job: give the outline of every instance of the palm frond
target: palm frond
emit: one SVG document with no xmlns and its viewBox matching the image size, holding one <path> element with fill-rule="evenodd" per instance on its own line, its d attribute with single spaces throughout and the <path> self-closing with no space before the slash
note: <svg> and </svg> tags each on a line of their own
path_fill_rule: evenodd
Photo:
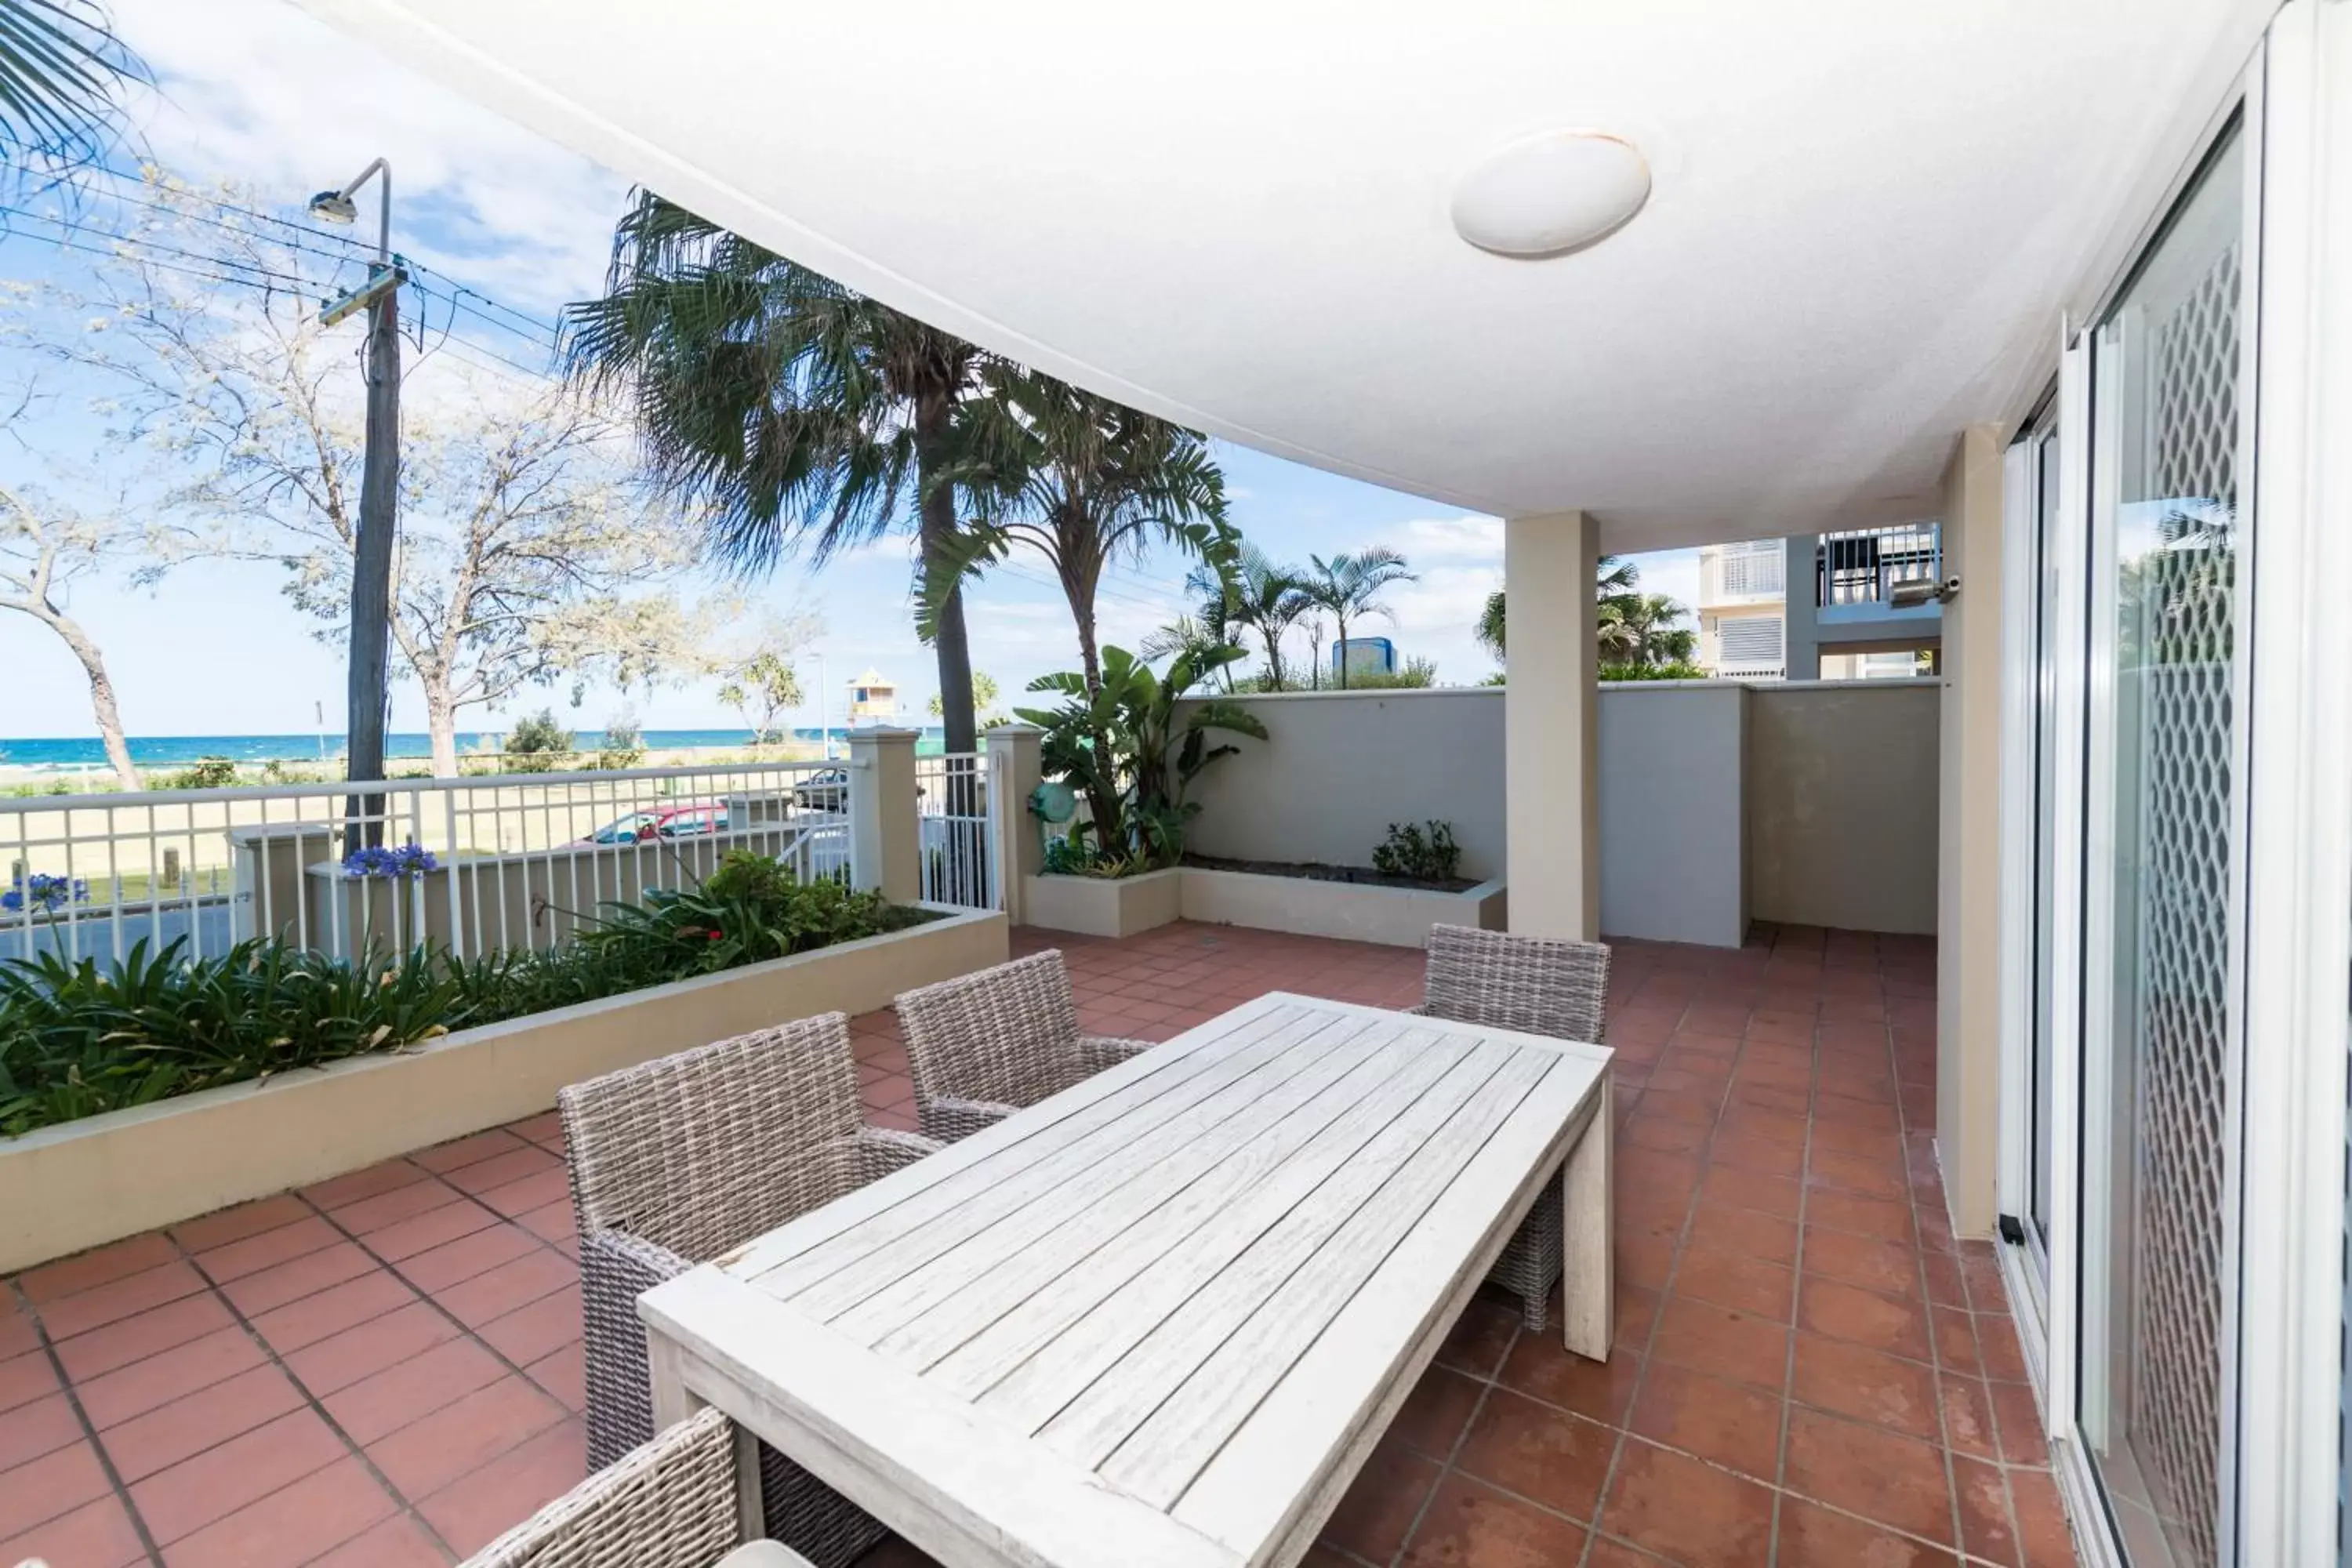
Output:
<svg viewBox="0 0 2352 1568">
<path fill-rule="evenodd" d="M 145 64 L 114 35 L 106 11 L 93 0 L 0 0 L 0 147 L 16 168 L 95 157 L 106 148 L 120 108 L 118 95 L 124 83 L 151 80 Z"/>
<path fill-rule="evenodd" d="M 804 550 L 813 563 L 886 532 L 913 513 L 921 467 L 914 410 L 954 397 L 981 357 L 981 351 L 745 239 L 649 191 L 639 190 L 617 225 L 604 296 L 566 307 L 561 323 L 561 359 L 573 382 L 630 398 L 646 464 L 659 485 L 701 514 L 709 554 L 739 575 L 758 576 Z"/>
</svg>

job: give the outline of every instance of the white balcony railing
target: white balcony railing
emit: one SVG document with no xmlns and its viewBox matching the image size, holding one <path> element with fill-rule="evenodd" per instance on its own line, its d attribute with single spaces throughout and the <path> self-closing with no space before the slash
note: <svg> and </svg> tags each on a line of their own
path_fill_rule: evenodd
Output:
<svg viewBox="0 0 2352 1568">
<path fill-rule="evenodd" d="M 47 952 L 117 961 L 142 940 L 152 950 L 179 939 L 185 956 L 216 955 L 247 937 L 273 935 L 346 956 L 370 944 L 399 949 L 428 942 L 468 957 L 562 942 L 606 901 L 636 902 L 647 888 L 690 886 L 735 847 L 782 858 L 804 879 L 845 874 L 851 854 L 851 776 L 837 764 L 766 763 L 46 796 L 0 801 L 0 959 Z M 429 855 L 387 876 L 355 876 L 347 863 L 353 851 L 372 846 Z"/>
</svg>

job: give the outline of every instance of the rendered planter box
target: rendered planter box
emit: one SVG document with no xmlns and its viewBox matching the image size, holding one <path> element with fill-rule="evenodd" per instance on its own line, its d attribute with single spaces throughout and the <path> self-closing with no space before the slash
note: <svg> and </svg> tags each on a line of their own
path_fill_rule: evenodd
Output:
<svg viewBox="0 0 2352 1568">
<path fill-rule="evenodd" d="M 1127 937 L 1178 919 L 1414 947 L 1423 946 L 1431 924 L 1451 923 L 1492 930 L 1505 929 L 1507 892 L 1499 879 L 1455 893 L 1183 866 L 1124 879 L 1037 874 L 1026 880 L 1026 924 L 1107 938 Z"/>
<path fill-rule="evenodd" d="M 549 1109 L 563 1084 L 758 1028 L 835 1010 L 857 1015 L 886 1005 L 900 992 L 1002 963 L 1009 956 L 1007 920 L 999 912 L 958 910 L 905 931 L 454 1033 L 410 1052 L 360 1058 L 68 1122 L 0 1143 L 0 1273 L 15 1270 L 243 1201 L 312 1183 Z"/>
<path fill-rule="evenodd" d="M 1429 927 L 1438 922 L 1501 931 L 1507 924 L 1507 896 L 1504 881 L 1496 879 L 1456 892 L 1186 867 L 1182 870 L 1182 918 L 1207 922 L 1411 947 L 1425 947 Z"/>
<path fill-rule="evenodd" d="M 1024 918 L 1029 925 L 1106 938 L 1123 938 L 1168 923 L 1181 917 L 1181 868 L 1169 868 L 1134 877 L 1115 879 L 1065 875 L 1030 875 L 1025 880 Z"/>
</svg>

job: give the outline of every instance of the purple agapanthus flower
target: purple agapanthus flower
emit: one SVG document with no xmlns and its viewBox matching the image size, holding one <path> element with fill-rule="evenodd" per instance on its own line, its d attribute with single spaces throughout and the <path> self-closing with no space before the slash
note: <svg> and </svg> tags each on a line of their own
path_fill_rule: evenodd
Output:
<svg viewBox="0 0 2352 1568">
<path fill-rule="evenodd" d="M 21 912 L 29 907 L 37 911 L 54 912 L 71 903 L 86 902 L 89 897 L 86 879 L 33 873 L 28 881 L 20 875 L 10 889 L 0 892 L 0 911 Z"/>
<path fill-rule="evenodd" d="M 342 869 L 348 877 L 394 879 L 404 877 L 418 878 L 440 868 L 436 857 L 412 841 L 397 847 L 371 845 L 353 851 L 343 859 Z"/>
</svg>

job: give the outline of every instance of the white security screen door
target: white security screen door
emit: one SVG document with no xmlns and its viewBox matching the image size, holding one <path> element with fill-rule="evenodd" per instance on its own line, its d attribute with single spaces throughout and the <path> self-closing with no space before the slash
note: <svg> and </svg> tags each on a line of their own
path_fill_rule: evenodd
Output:
<svg viewBox="0 0 2352 1568">
<path fill-rule="evenodd" d="M 2234 132 L 2215 152 L 2094 342 L 2092 506 L 2081 1275 L 2078 1412 L 2081 1432 L 2116 1531 L 2136 1568 L 2214 1568 L 2222 1559 L 2236 1309 L 2238 1100 L 2246 615 L 2240 519 L 2241 457 L 2251 397 L 2241 396 L 2246 308 L 2244 151 Z"/>
</svg>

